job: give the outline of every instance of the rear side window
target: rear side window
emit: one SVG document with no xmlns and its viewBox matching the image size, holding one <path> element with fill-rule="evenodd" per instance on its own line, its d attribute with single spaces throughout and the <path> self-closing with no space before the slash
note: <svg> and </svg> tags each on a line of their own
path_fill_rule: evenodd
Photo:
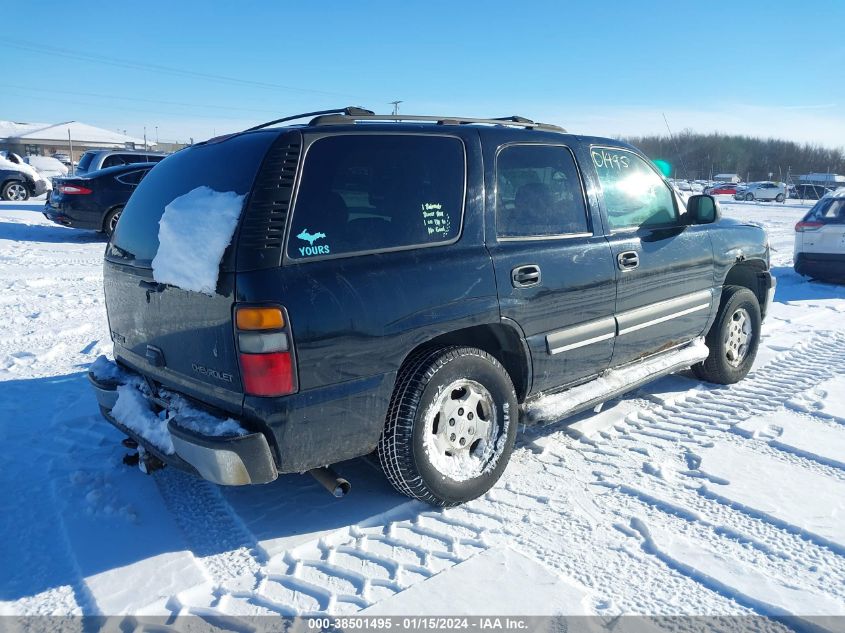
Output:
<svg viewBox="0 0 845 633">
<path fill-rule="evenodd" d="M 601 184 L 609 222 L 611 230 L 619 230 L 669 225 L 678 223 L 678 214 L 673 195 L 665 182 L 647 162 L 632 152 L 619 149 L 594 147 L 591 151 L 592 159 Z"/>
<path fill-rule="evenodd" d="M 453 241 L 459 236 L 462 218 L 465 178 L 465 156 L 462 142 L 458 138 L 424 135 L 353 134 L 328 137 L 315 141 L 308 150 L 296 199 L 287 249 L 288 257 L 296 259 L 398 249 L 403 247 L 432 245 Z"/>
<path fill-rule="evenodd" d="M 234 192 L 240 196 L 250 193 L 257 172 L 275 136 L 267 133 L 236 135 L 220 142 L 190 147 L 171 155 L 153 169 L 149 170 L 133 193 L 122 214 L 121 219 L 107 248 L 106 255 L 110 260 L 148 268 L 158 249 L 159 222 L 166 206 L 176 198 L 204 185 L 218 192 Z"/>
<path fill-rule="evenodd" d="M 117 180 L 125 184 L 136 185 L 140 183 L 140 182 L 149 171 L 145 169 L 141 169 L 139 170 L 130 172 L 116 177 Z"/>
<path fill-rule="evenodd" d="M 101 169 L 123 165 L 127 163 L 121 155 L 110 155 L 105 158 L 102 164 Z"/>
<path fill-rule="evenodd" d="M 497 234 L 501 237 L 516 237 L 547 236 L 584 233 L 588 231 L 587 214 L 581 183 L 573 156 L 567 147 L 536 145 L 513 145 L 506 147 L 499 152 L 496 163 L 497 209 Z"/>
</svg>

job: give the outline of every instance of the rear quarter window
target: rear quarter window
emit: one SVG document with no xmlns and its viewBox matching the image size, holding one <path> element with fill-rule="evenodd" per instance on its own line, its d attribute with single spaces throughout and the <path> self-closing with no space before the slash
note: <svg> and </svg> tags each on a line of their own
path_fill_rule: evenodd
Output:
<svg viewBox="0 0 845 633">
<path fill-rule="evenodd" d="M 293 213 L 287 248 L 288 258 L 299 260 L 442 244 L 457 240 L 461 230 L 466 172 L 464 146 L 459 138 L 433 135 L 351 134 L 326 137 L 315 141 L 307 151 Z"/>
<path fill-rule="evenodd" d="M 83 170 L 87 170 L 91 164 L 92 161 L 95 155 L 96 154 L 91 152 L 87 152 L 83 154 L 78 163 L 78 168 Z"/>
<path fill-rule="evenodd" d="M 830 197 L 820 199 L 810 210 L 805 217 L 804 220 L 820 221 L 829 224 L 845 224 L 845 198 L 838 198 Z"/>
</svg>

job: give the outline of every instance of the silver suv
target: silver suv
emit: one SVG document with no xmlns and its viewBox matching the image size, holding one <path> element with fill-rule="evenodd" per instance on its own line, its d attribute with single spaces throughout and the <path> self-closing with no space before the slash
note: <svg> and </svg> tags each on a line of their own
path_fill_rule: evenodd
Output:
<svg viewBox="0 0 845 633">
<path fill-rule="evenodd" d="M 84 153 L 80 159 L 77 167 L 75 171 L 76 176 L 83 175 L 100 169 L 134 163 L 153 162 L 158 162 L 165 158 L 166 154 L 155 152 L 127 150 L 89 150 Z"/>
</svg>

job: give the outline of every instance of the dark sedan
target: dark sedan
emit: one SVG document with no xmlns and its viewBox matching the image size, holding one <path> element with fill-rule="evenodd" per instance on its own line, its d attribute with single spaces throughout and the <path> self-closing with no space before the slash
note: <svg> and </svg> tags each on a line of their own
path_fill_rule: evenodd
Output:
<svg viewBox="0 0 845 633">
<path fill-rule="evenodd" d="M 155 165 L 154 163 L 140 163 L 113 167 L 91 172 L 82 177 L 58 178 L 54 180 L 54 188 L 45 205 L 44 214 L 49 220 L 64 226 L 95 230 L 111 235 L 125 205 L 138 184 Z"/>
</svg>

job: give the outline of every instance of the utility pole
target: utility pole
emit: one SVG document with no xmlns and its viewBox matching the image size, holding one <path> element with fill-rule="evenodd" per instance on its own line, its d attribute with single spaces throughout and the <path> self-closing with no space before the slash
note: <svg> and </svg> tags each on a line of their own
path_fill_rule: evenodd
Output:
<svg viewBox="0 0 845 633">
<path fill-rule="evenodd" d="M 71 175 L 75 175 L 75 170 L 73 156 L 73 148 L 71 135 L 70 126 L 68 126 L 68 135 L 69 149 L 71 168 Z"/>
<path fill-rule="evenodd" d="M 393 110 L 392 114 L 395 116 L 399 114 L 399 104 L 403 103 L 403 101 L 401 100 L 395 100 L 397 101 L 388 102 L 393 105 Z"/>
<path fill-rule="evenodd" d="M 155 134 L 156 142 L 157 146 L 159 144 L 158 127 L 156 124 L 155 129 Z"/>
</svg>

